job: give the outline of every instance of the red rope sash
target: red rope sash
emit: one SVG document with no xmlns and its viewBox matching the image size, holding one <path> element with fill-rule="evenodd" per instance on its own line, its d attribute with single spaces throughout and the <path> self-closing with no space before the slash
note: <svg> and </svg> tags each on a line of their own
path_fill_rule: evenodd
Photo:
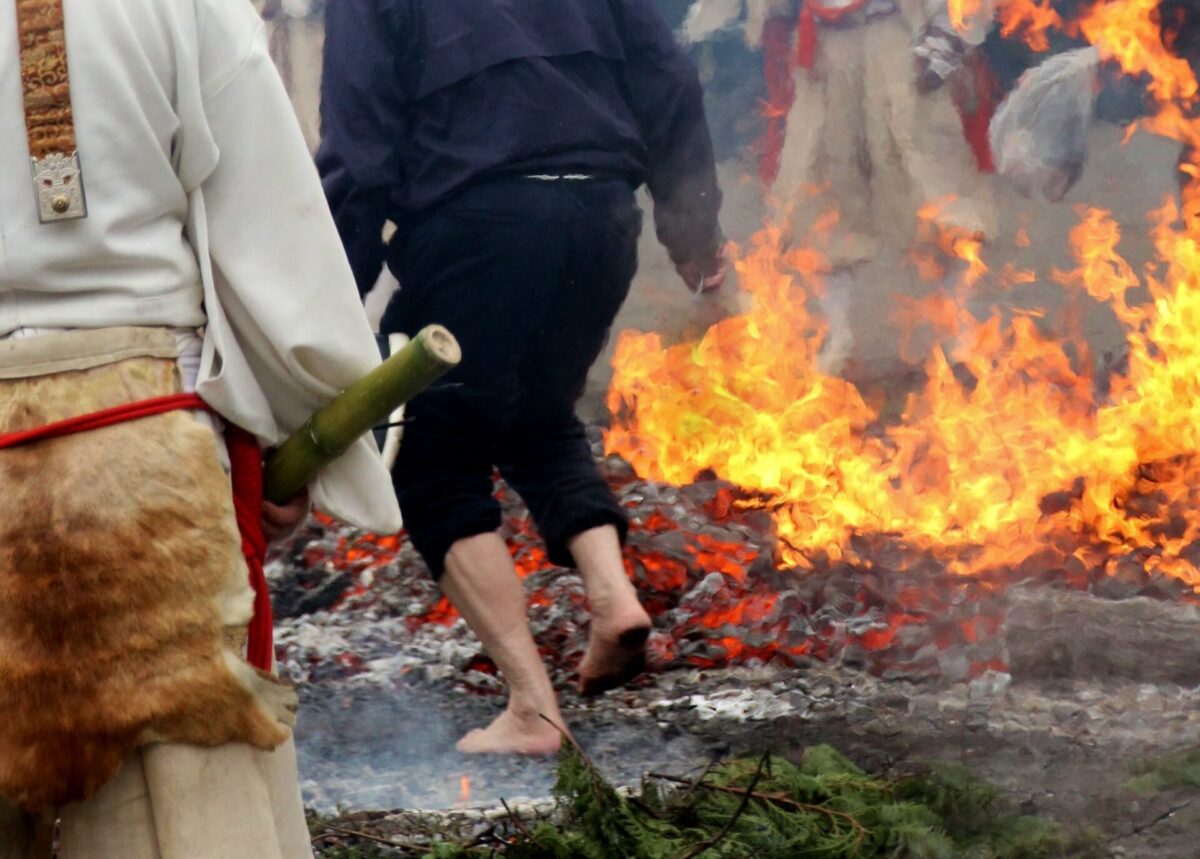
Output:
<svg viewBox="0 0 1200 859">
<path fill-rule="evenodd" d="M 0 434 L 0 449 L 10 448 L 40 440 L 65 436 L 178 410 L 198 409 L 207 410 L 207 406 L 196 394 L 180 394 L 154 398 L 130 403 L 67 419 L 29 430 Z"/>
<path fill-rule="evenodd" d="M 247 661 L 260 670 L 270 671 L 273 664 L 273 621 L 269 591 L 264 571 L 267 543 L 262 531 L 260 518 L 263 500 L 261 452 L 254 435 L 228 424 L 225 436 L 230 458 L 234 508 L 242 542 L 242 549 L 249 571 L 249 579 L 255 595 L 254 614 L 248 629 Z M 67 419 L 29 430 L 0 434 L 0 450 L 48 439 L 79 433 L 179 410 L 212 410 L 197 394 L 177 394 L 138 401 Z"/>
</svg>

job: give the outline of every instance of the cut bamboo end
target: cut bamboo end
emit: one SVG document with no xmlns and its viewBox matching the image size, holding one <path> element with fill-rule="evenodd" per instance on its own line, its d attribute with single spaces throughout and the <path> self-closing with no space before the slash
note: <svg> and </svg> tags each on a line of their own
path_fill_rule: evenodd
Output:
<svg viewBox="0 0 1200 859">
<path fill-rule="evenodd" d="M 321 469 L 336 459 L 377 424 L 386 420 L 396 408 L 419 394 L 460 363 L 463 354 L 458 342 L 444 326 L 430 325 L 420 331 L 413 340 L 311 417 L 305 425 L 288 439 L 267 458 L 264 475 L 266 499 L 278 504 L 288 501 L 313 479 Z"/>
<path fill-rule="evenodd" d="M 433 324 L 422 329 L 418 334 L 416 339 L 422 340 L 427 352 L 448 368 L 453 368 L 462 362 L 462 351 L 460 345 L 448 329 L 441 325 Z"/>
</svg>

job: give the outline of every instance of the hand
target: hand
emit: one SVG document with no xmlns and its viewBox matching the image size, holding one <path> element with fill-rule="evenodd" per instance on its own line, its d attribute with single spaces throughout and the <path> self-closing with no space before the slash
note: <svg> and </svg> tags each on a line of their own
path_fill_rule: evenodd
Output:
<svg viewBox="0 0 1200 859">
<path fill-rule="evenodd" d="M 960 36 L 934 23 L 927 25 L 913 50 L 918 92 L 924 95 L 936 90 L 962 66 L 969 47 Z"/>
<path fill-rule="evenodd" d="M 724 284 L 728 270 L 728 262 L 723 246 L 710 259 L 692 260 L 676 263 L 676 271 L 690 291 L 697 295 L 717 291 Z"/>
<path fill-rule="evenodd" d="M 299 494 L 282 506 L 273 504 L 264 500 L 261 517 L 261 523 L 264 535 L 270 544 L 280 541 L 294 533 L 307 517 L 311 505 L 307 490 L 302 490 Z"/>
</svg>

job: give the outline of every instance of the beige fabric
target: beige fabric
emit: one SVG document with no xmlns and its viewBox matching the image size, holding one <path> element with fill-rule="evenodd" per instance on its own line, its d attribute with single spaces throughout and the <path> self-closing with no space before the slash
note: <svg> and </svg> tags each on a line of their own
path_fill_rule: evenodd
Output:
<svg viewBox="0 0 1200 859">
<path fill-rule="evenodd" d="M 123 327 L 117 328 L 74 331 L 26 338 L 0 339 L 0 379 L 9 380 L 91 369 L 131 358 L 148 357 L 175 360 L 179 355 L 176 335 L 170 329 L 143 327 Z"/>
<path fill-rule="evenodd" d="M 987 177 L 979 173 L 947 86 L 925 96 L 916 91 L 911 51 L 912 17 L 894 14 L 854 27 L 821 29 L 814 68 L 795 70 L 796 97 L 789 117 L 779 176 L 774 187 L 778 215 L 794 243 L 814 245 L 826 253 L 834 267 L 848 266 L 874 257 L 883 241 L 902 248 L 915 236 L 916 211 L 925 202 L 942 201 L 938 222 L 988 238 L 996 231 L 996 213 Z M 834 226 L 813 232 L 814 225 Z"/>
<path fill-rule="evenodd" d="M 119 775 L 91 800 L 65 807 L 61 814 L 59 859 L 310 859 L 312 851 L 297 782 L 295 749 L 291 740 L 273 752 L 262 752 L 240 744 L 211 749 L 174 745 L 151 746 L 129 758 Z"/>
</svg>

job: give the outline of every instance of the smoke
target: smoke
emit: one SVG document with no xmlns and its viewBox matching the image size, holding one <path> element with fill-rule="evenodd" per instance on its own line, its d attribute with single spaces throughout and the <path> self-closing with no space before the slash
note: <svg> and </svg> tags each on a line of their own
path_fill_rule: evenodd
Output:
<svg viewBox="0 0 1200 859">
<path fill-rule="evenodd" d="M 817 359 L 819 371 L 828 375 L 839 375 L 843 370 L 854 349 L 855 336 L 850 317 L 851 302 L 856 283 L 854 275 L 848 271 L 843 270 L 829 274 L 825 291 L 816 300 L 819 311 L 826 321 L 828 329 Z"/>
</svg>

